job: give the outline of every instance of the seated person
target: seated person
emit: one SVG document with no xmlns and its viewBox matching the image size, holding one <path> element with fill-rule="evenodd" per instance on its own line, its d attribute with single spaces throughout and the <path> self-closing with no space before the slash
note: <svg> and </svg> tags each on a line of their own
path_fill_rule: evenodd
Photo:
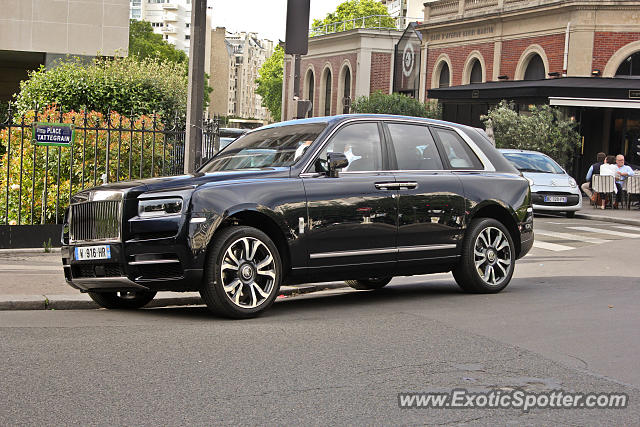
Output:
<svg viewBox="0 0 640 427">
<path fill-rule="evenodd" d="M 610 155 L 605 158 L 605 162 L 600 168 L 600 176 L 613 176 L 615 179 L 618 168 L 615 163 L 616 161 L 615 156 Z M 605 204 L 607 200 L 603 199 L 600 208 L 605 210 Z M 614 193 L 618 194 L 618 190 L 617 186 L 614 186 Z"/>
</svg>

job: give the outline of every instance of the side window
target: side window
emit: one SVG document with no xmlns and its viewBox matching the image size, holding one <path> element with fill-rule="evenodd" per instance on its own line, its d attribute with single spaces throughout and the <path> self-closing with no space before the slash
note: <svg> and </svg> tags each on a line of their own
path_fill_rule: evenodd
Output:
<svg viewBox="0 0 640 427">
<path fill-rule="evenodd" d="M 419 125 L 388 123 L 387 126 L 389 130 L 395 152 L 399 170 L 439 170 L 443 168 L 441 160 L 434 141 L 429 131 L 428 127 Z"/>
<path fill-rule="evenodd" d="M 456 132 L 451 130 L 433 127 L 432 130 L 440 142 L 443 149 L 443 153 L 448 160 L 451 169 L 468 169 L 479 170 L 484 168 L 481 162 L 467 144 Z"/>
<path fill-rule="evenodd" d="M 321 152 L 316 162 L 315 166 L 317 172 L 326 172 L 327 156 L 327 152 L 340 152 L 345 154 L 349 161 L 349 165 L 342 171 L 377 171 L 382 170 L 382 153 L 381 142 L 377 124 L 375 123 L 359 123 L 348 125 L 337 131 L 337 132 Z"/>
</svg>

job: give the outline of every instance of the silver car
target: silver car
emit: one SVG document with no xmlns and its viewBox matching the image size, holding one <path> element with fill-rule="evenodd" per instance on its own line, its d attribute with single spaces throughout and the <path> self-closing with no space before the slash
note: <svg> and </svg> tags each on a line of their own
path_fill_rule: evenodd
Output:
<svg viewBox="0 0 640 427">
<path fill-rule="evenodd" d="M 582 196 L 578 185 L 575 179 L 568 175 L 562 167 L 550 157 L 540 152 L 512 149 L 500 149 L 500 151 L 523 175 L 529 181 L 532 195 L 532 204 L 534 211 L 542 212 L 546 211 L 557 212 L 565 212 L 567 217 L 572 218 L 582 207 Z"/>
</svg>

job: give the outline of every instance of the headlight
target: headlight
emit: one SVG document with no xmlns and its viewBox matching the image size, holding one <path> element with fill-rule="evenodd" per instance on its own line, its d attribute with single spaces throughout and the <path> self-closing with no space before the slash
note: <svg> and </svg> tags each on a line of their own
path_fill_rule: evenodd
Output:
<svg viewBox="0 0 640 427">
<path fill-rule="evenodd" d="M 180 214 L 182 211 L 182 198 L 167 198 L 163 199 L 140 200 L 138 203 L 138 213 L 140 217 L 151 217 Z"/>
<path fill-rule="evenodd" d="M 529 183 L 530 187 L 531 187 L 535 185 L 533 179 L 526 177 L 525 177 Z"/>
<path fill-rule="evenodd" d="M 570 187 L 575 188 L 577 187 L 577 181 L 576 183 L 575 179 L 571 178 L 570 177 L 569 182 Z"/>
</svg>

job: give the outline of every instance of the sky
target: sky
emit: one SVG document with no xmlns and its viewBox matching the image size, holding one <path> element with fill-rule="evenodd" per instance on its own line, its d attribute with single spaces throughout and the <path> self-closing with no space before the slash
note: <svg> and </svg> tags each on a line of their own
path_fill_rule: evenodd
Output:
<svg viewBox="0 0 640 427">
<path fill-rule="evenodd" d="M 209 0 L 208 4 L 211 8 L 209 12 L 212 18 L 212 24 L 213 28 L 224 26 L 229 31 L 257 32 L 261 38 L 266 38 L 276 42 L 285 39 L 287 0 Z M 310 23 L 314 18 L 323 19 L 327 13 L 335 11 L 336 7 L 345 0 L 310 0 Z"/>
</svg>

